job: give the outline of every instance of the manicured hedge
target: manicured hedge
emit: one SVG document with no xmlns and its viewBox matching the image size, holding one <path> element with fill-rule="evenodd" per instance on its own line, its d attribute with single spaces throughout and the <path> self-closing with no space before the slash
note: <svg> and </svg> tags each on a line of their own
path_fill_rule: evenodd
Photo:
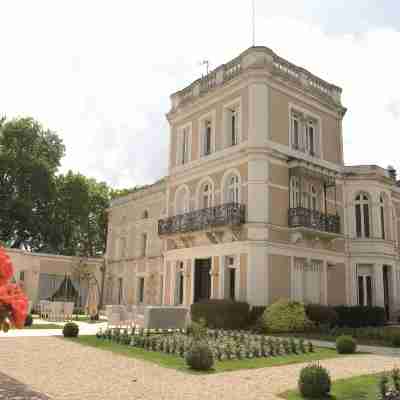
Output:
<svg viewBox="0 0 400 400">
<path fill-rule="evenodd" d="M 337 325 L 341 327 L 350 327 L 354 328 L 363 327 L 384 326 L 386 320 L 384 308 L 380 307 L 356 306 L 336 306 L 334 308 L 338 315 L 338 320 Z"/>
<path fill-rule="evenodd" d="M 191 307 L 191 316 L 192 320 L 197 322 L 204 320 L 209 328 L 226 329 L 244 329 L 249 319 L 249 304 L 245 302 L 238 302 L 229 300 L 211 299 L 192 304 Z"/>
<path fill-rule="evenodd" d="M 336 325 L 338 321 L 338 315 L 336 311 L 333 307 L 324 305 L 316 304 L 309 304 L 305 306 L 307 316 L 309 320 L 316 324 L 316 326 L 326 325 L 332 327 Z"/>
</svg>

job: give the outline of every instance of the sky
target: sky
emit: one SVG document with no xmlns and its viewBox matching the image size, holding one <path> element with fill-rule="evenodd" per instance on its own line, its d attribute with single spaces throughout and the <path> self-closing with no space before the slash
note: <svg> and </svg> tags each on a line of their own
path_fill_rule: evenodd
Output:
<svg viewBox="0 0 400 400">
<path fill-rule="evenodd" d="M 61 136 L 67 148 L 60 171 L 72 170 L 103 181 L 116 188 L 130 187 L 149 183 L 167 174 L 169 129 L 165 116 L 170 107 L 169 95 L 201 76 L 204 69 L 199 62 L 207 58 L 213 68 L 231 59 L 252 45 L 252 0 L 157 0 L 79 0 L 1 0 L 0 113 L 10 118 L 30 115 Z M 343 88 L 342 102 L 348 109 L 343 126 L 345 160 L 346 164 L 376 164 L 386 167 L 391 164 L 400 172 L 400 2 L 396 0 L 282 0 L 278 2 L 256 0 L 256 44 L 269 47 L 280 56 Z"/>
</svg>

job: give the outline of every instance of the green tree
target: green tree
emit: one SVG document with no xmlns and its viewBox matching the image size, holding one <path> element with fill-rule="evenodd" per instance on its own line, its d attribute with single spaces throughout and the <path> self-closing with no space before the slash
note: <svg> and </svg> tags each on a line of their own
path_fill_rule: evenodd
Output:
<svg viewBox="0 0 400 400">
<path fill-rule="evenodd" d="M 69 171 L 66 175 L 59 175 L 56 179 L 56 198 L 52 205 L 52 219 L 54 222 L 48 242 L 52 252 L 68 255 L 93 256 L 97 256 L 105 252 L 105 248 L 107 225 L 107 220 L 106 209 L 108 208 L 110 199 L 110 190 L 106 184 Z"/>
<path fill-rule="evenodd" d="M 52 131 L 44 129 L 38 122 L 31 118 L 23 118 L 8 120 L 1 118 L 0 126 L 0 241 L 11 242 L 16 246 L 23 242 L 30 246 L 34 250 L 40 250 L 45 244 L 47 233 L 49 229 L 49 216 L 50 205 L 55 199 L 55 174 L 59 166 L 65 150 L 62 140 Z"/>
</svg>

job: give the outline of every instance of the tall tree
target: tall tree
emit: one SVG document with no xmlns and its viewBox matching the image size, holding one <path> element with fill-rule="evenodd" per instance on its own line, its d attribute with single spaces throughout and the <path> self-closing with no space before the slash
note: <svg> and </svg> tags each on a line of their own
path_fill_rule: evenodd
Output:
<svg viewBox="0 0 400 400">
<path fill-rule="evenodd" d="M 29 245 L 33 250 L 40 250 L 45 244 L 46 237 L 49 230 L 49 205 L 54 201 L 55 193 L 55 175 L 65 150 L 62 140 L 52 131 L 44 129 L 38 122 L 31 118 L 12 119 L 8 121 L 3 118 L 0 124 L 0 240 L 18 245 L 23 242 Z"/>
<path fill-rule="evenodd" d="M 56 179 L 56 197 L 52 205 L 52 219 L 54 223 L 48 239 L 49 246 L 52 252 L 68 255 L 93 256 L 100 255 L 105 251 L 106 229 L 107 220 L 106 215 L 106 210 L 109 206 L 110 192 L 108 186 L 104 183 L 100 183 L 93 179 L 89 179 L 79 173 L 75 174 L 70 170 L 66 175 L 59 175 Z"/>
</svg>

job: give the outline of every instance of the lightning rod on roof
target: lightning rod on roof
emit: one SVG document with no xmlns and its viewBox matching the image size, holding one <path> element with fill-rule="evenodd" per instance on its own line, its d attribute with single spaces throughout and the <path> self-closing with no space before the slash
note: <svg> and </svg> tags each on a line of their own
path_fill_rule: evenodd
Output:
<svg viewBox="0 0 400 400">
<path fill-rule="evenodd" d="M 255 25 L 256 13 L 256 5 L 255 0 L 252 0 L 252 46 L 255 47 L 255 43 L 256 29 Z"/>
</svg>

